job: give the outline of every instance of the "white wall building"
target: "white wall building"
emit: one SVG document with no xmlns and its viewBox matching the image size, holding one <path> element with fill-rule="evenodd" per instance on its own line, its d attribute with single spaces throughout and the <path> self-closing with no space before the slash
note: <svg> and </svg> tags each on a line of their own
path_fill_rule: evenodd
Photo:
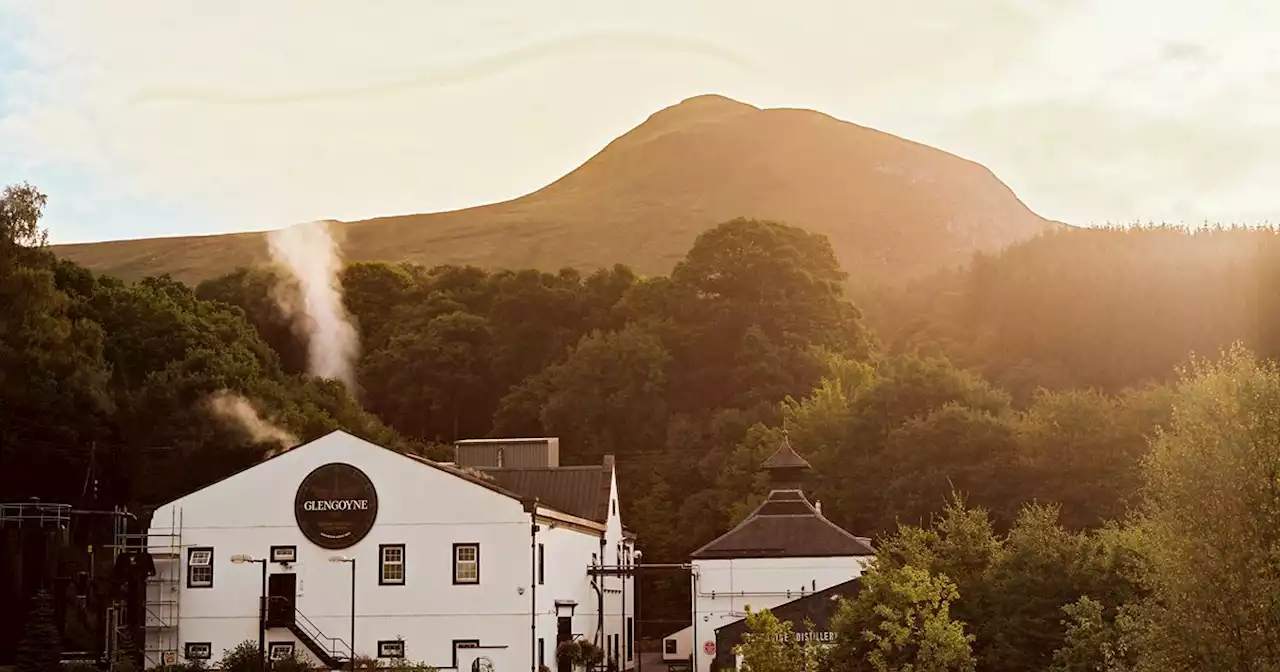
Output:
<svg viewBox="0 0 1280 672">
<path fill-rule="evenodd" d="M 756 609 L 771 608 L 848 581 L 861 575 L 865 566 L 875 554 L 869 539 L 853 536 L 824 517 L 819 507 L 809 502 L 801 488 L 802 475 L 812 467 L 785 442 L 760 468 L 769 473 L 772 489 L 766 500 L 736 527 L 692 553 L 694 595 L 691 639 L 696 671 L 707 671 L 716 656 L 716 630 L 746 617 L 745 607 Z"/>
<path fill-rule="evenodd" d="M 195 658 L 215 665 L 226 649 L 259 637 L 259 595 L 269 595 L 264 642 L 269 652 L 296 651 L 333 668 L 355 652 L 356 656 L 401 657 L 446 669 L 469 670 L 477 658 L 487 658 L 495 671 L 556 669 L 556 641 L 572 637 L 596 642 L 626 670 L 635 658 L 631 578 L 590 577 L 590 566 L 630 563 L 634 540 L 619 517 L 617 481 L 611 456 L 598 466 L 559 467 L 556 439 L 465 441 L 456 446 L 456 464 L 438 463 L 393 451 L 338 431 L 279 455 L 158 508 L 152 518 L 148 543 L 157 571 L 147 587 L 147 647 L 149 664 Z"/>
</svg>

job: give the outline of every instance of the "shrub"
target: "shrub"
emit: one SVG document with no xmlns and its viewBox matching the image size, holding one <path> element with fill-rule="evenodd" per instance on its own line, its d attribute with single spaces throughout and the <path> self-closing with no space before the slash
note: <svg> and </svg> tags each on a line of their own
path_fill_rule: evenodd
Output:
<svg viewBox="0 0 1280 672">
<path fill-rule="evenodd" d="M 220 667 L 223 672 L 265 672 L 262 658 L 256 641 L 246 640 L 229 650 L 224 650 Z"/>
<path fill-rule="evenodd" d="M 566 663 L 574 667 L 592 668 L 600 664 L 604 658 L 604 653 L 602 649 L 591 642 L 583 640 L 572 640 L 563 642 L 557 647 L 556 652 L 557 661 Z"/>
</svg>

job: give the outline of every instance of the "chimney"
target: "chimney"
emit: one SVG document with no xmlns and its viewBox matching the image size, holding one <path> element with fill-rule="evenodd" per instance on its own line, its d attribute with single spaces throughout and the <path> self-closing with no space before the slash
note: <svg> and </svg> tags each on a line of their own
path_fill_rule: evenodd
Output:
<svg viewBox="0 0 1280 672">
<path fill-rule="evenodd" d="M 820 500 L 816 500 L 814 504 L 816 510 L 818 514 L 822 514 L 822 504 Z"/>
</svg>

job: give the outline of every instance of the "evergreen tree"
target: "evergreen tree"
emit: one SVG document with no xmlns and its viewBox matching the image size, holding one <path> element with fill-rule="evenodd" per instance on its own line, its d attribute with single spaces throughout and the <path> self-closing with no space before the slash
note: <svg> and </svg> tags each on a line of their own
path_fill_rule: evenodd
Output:
<svg viewBox="0 0 1280 672">
<path fill-rule="evenodd" d="M 28 615 L 24 632 L 17 649 L 15 657 L 15 672 L 61 672 L 61 639 L 57 630 L 51 596 L 48 591 L 41 589 L 34 598 L 31 609 Z"/>
</svg>

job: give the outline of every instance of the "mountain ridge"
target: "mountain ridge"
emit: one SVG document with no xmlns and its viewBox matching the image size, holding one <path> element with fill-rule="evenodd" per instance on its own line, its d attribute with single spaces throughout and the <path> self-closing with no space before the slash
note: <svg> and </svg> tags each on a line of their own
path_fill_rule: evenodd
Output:
<svg viewBox="0 0 1280 672">
<path fill-rule="evenodd" d="M 668 273 L 701 231 L 734 217 L 780 220 L 828 236 L 847 270 L 885 280 L 908 279 L 967 262 L 974 252 L 991 252 L 1061 225 L 1036 215 L 985 166 L 929 146 L 813 111 L 796 108 L 760 108 L 715 94 L 703 94 L 662 109 L 612 141 L 573 170 L 540 189 L 514 199 L 443 212 L 384 216 L 336 223 L 344 255 L 349 261 L 372 260 L 554 270 L 567 266 L 588 270 L 624 263 L 647 275 Z M 245 266 L 269 263 L 264 231 L 53 245 L 54 253 L 93 269 L 129 279 L 165 273 L 192 284 Z"/>
</svg>

